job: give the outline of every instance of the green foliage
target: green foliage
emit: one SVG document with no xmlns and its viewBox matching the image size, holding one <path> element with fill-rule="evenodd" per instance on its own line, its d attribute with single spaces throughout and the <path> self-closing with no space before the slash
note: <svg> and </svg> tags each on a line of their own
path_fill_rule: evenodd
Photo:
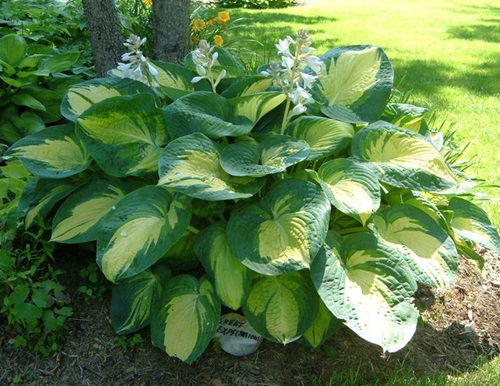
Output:
<svg viewBox="0 0 500 386">
<path fill-rule="evenodd" d="M 321 57 L 322 72 L 302 117 L 291 117 L 285 95 L 265 78 L 243 74 L 243 67 L 228 51 L 220 50 L 218 74 L 224 70 L 228 77 L 211 93 L 204 79 L 195 86 L 188 80 L 196 76 L 190 56 L 184 67 L 155 63 L 159 73 L 152 89 L 147 81 L 103 79 L 72 86 L 63 103 L 63 111 L 73 123 L 62 129 L 49 128 L 16 142 L 6 154 L 20 159 L 38 178 L 27 185 L 19 206 L 25 212 L 28 226 L 40 216 L 52 220 L 52 240 L 67 243 L 97 241 L 97 261 L 104 275 L 113 283 L 111 323 L 118 333 L 132 333 L 150 324 L 152 344 L 189 363 L 199 358 L 214 336 L 223 305 L 243 312 L 255 330 L 271 341 L 287 343 L 300 339 L 316 348 L 338 327 L 338 320 L 365 339 L 392 353 L 404 347 L 414 335 L 419 315 L 412 298 L 419 282 L 439 288 L 452 285 L 457 273 L 458 251 L 472 250 L 474 243 L 498 249 L 498 234 L 482 210 L 464 198 L 473 196 L 472 182 L 458 169 L 421 108 L 389 102 L 393 83 L 392 65 L 381 48 L 363 45 L 336 48 Z"/>
<path fill-rule="evenodd" d="M 253 8 L 259 9 L 272 8 L 283 8 L 288 7 L 294 4 L 297 0 L 219 0 L 218 5 L 222 7 L 230 7 Z"/>
<path fill-rule="evenodd" d="M 52 124 L 61 120 L 60 106 L 62 98 L 71 84 L 81 82 L 82 76 L 75 73 L 69 74 L 64 73 L 72 69 L 81 55 L 77 52 L 56 53 L 51 49 L 46 53 L 34 53 L 32 45 L 28 45 L 25 39 L 21 35 L 9 34 L 0 38 L 0 105 L 2 110 L 0 114 L 0 142 L 10 144 L 29 134 L 35 133 L 45 129 L 46 124 Z"/>
</svg>

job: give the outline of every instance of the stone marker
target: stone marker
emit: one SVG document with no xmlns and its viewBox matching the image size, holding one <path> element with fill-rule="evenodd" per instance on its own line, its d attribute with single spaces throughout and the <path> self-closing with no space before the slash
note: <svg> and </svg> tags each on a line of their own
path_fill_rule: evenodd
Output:
<svg viewBox="0 0 500 386">
<path fill-rule="evenodd" d="M 250 325 L 242 315 L 234 313 L 229 313 L 222 316 L 216 332 L 215 338 L 219 338 L 222 349 L 229 354 L 236 356 L 243 356 L 251 354 L 257 350 L 263 339 Z"/>
</svg>

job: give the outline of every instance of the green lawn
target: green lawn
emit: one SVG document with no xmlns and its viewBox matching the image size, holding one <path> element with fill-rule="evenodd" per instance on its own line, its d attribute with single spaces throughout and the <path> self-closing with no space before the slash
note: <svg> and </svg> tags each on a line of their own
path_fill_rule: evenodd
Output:
<svg viewBox="0 0 500 386">
<path fill-rule="evenodd" d="M 413 90 L 412 103 L 428 107 L 439 113 L 439 118 L 454 122 L 458 140 L 462 143 L 471 142 L 466 154 L 469 158 L 476 155 L 478 163 L 471 169 L 473 174 L 492 183 L 499 184 L 500 138 L 500 9 L 498 1 L 460 0 L 309 0 L 305 6 L 277 10 L 257 11 L 238 10 L 233 12 L 233 17 L 242 16 L 250 18 L 248 33 L 265 45 L 260 51 L 267 57 L 274 51 L 273 43 L 280 37 L 292 34 L 300 28 L 307 28 L 312 34 L 319 54 L 334 46 L 364 43 L 377 44 L 385 49 L 395 68 L 397 87 L 403 90 Z M 491 201 L 482 203 L 496 225 L 500 225 L 500 203 Z M 489 196 L 499 196 L 498 190 L 488 189 Z"/>
</svg>

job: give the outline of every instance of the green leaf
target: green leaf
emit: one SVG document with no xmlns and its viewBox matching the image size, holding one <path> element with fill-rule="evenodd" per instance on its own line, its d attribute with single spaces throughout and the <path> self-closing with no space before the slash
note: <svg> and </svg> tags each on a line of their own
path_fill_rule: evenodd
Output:
<svg viewBox="0 0 500 386">
<path fill-rule="evenodd" d="M 174 245 L 181 237 L 187 229 L 191 216 L 191 206 L 190 201 L 187 197 L 180 195 L 172 195 L 162 188 L 153 186 L 146 186 L 130 193 L 123 198 L 115 205 L 115 209 L 109 212 L 101 221 L 101 230 L 97 240 L 97 261 L 107 279 L 113 282 L 133 276 L 145 270 L 158 261 L 170 247 Z"/>
<path fill-rule="evenodd" d="M 294 165 L 306 159 L 309 153 L 309 146 L 305 141 L 299 140 L 289 136 L 273 134 L 269 134 L 263 137 L 261 143 L 256 143 L 251 139 L 226 146 L 222 151 L 220 163 L 223 169 L 228 173 L 234 176 L 259 176 L 281 172 L 285 170 L 290 166 Z"/>
<path fill-rule="evenodd" d="M 234 78 L 229 80 L 229 84 L 224 90 L 221 95 L 227 98 L 230 98 L 255 94 L 267 91 L 271 87 L 273 82 L 271 78 L 259 75 L 254 75 L 250 76 L 245 76 L 238 78 Z"/>
<path fill-rule="evenodd" d="M 457 183 L 457 179 L 437 149 L 422 136 L 410 130 L 399 128 L 386 122 L 379 121 L 365 127 L 355 135 L 352 144 L 352 155 L 357 159 L 371 163 L 380 173 L 380 180 L 396 187 L 433 192 L 439 192 L 454 187 Z"/>
<path fill-rule="evenodd" d="M 268 275 L 278 275 L 288 272 L 308 268 L 324 241 L 328 227 L 330 211 L 330 203 L 321 190 L 313 183 L 295 179 L 288 179 L 275 183 L 264 197 L 258 202 L 233 210 L 227 227 L 229 245 L 239 260 L 249 268 L 257 272 Z"/>
<path fill-rule="evenodd" d="M 310 347 L 314 349 L 321 345 L 336 331 L 342 327 L 342 322 L 333 315 L 321 300 L 319 302 L 319 308 L 315 319 L 310 327 L 304 332 L 303 337 L 304 342 Z"/>
<path fill-rule="evenodd" d="M 39 177 L 44 178 L 65 178 L 81 172 L 87 168 L 91 161 L 88 153 L 74 133 L 74 124 L 66 124 L 47 128 L 29 136 L 23 138 L 10 147 L 6 154 L 7 155 L 19 158 L 23 164 L 30 172 Z"/>
<path fill-rule="evenodd" d="M 123 177 L 129 175 L 139 176 L 156 171 L 161 148 L 167 141 L 167 133 L 161 108 L 156 107 L 154 98 L 149 94 L 137 94 L 126 96 L 119 96 L 106 99 L 86 110 L 77 120 L 77 133 L 96 162 L 107 174 L 118 177 Z"/>
<path fill-rule="evenodd" d="M 159 184 L 166 188 L 180 192 L 192 197 L 212 201 L 252 197 L 262 186 L 262 181 L 246 177 L 233 177 L 222 169 L 219 163 L 220 157 L 220 146 L 201 133 L 194 133 L 171 141 L 164 150 L 161 156 L 159 164 Z"/>
<path fill-rule="evenodd" d="M 21 93 L 16 93 L 11 99 L 14 104 L 21 106 L 25 106 L 35 110 L 43 111 L 47 111 L 45 107 L 42 103 L 32 96 L 28 94 L 20 92 Z"/>
<path fill-rule="evenodd" d="M 223 223 L 216 223 L 204 229 L 198 236 L 195 247 L 195 251 L 203 266 L 214 282 L 216 292 L 222 303 L 231 309 L 236 310 L 240 308 L 247 296 L 251 281 L 250 274 L 247 268 L 238 261 L 230 249 L 227 241 L 226 230 L 226 225 Z"/>
<path fill-rule="evenodd" d="M 380 118 L 389 99 L 392 89 L 394 75 L 392 67 L 384 51 L 379 47 L 368 45 L 359 45 L 357 46 L 347 46 L 335 48 L 322 55 L 321 59 L 324 63 L 324 70 L 320 73 L 319 78 L 313 89 L 313 97 L 323 105 L 321 109 L 322 113 L 331 118 L 353 123 L 372 122 Z"/>
<path fill-rule="evenodd" d="M 171 99 L 175 100 L 182 96 L 198 90 L 203 90 L 207 91 L 210 90 L 210 86 L 207 81 L 202 81 L 194 84 L 190 81 L 197 75 L 194 72 L 180 65 L 157 61 L 153 61 L 153 65 L 158 72 L 158 74 L 156 78 L 163 94 L 167 95 Z"/>
<path fill-rule="evenodd" d="M 38 115 L 47 123 L 55 122 L 61 119 L 60 107 L 61 103 L 61 96 L 55 91 L 40 87 L 31 85 L 23 88 L 23 92 L 27 93 L 40 102 L 45 107 L 46 111 L 39 111 Z"/>
<path fill-rule="evenodd" d="M 151 88 L 138 81 L 129 79 L 113 78 L 99 78 L 72 85 L 62 100 L 61 108 L 61 112 L 64 117 L 71 121 L 76 121 L 78 117 L 93 105 L 106 99 L 123 95 L 132 95 L 140 93 L 154 93 Z"/>
<path fill-rule="evenodd" d="M 164 296 L 155 307 L 151 324 L 151 337 L 153 344 L 166 352 L 169 356 L 176 357 L 189 364 L 196 360 L 205 350 L 215 334 L 220 317 L 220 305 L 212 285 L 206 278 L 198 281 L 195 277 L 187 275 L 179 275 L 169 281 L 164 291 Z"/>
<path fill-rule="evenodd" d="M 306 141 L 310 147 L 310 153 L 307 160 L 316 160 L 337 154 L 348 147 L 354 134 L 354 128 L 351 124 L 323 117 L 309 116 L 303 116 L 293 121 L 287 128 L 287 134 L 299 139 Z"/>
<path fill-rule="evenodd" d="M 500 238 L 496 229 L 491 223 L 486 213 L 481 208 L 469 201 L 454 196 L 450 201 L 447 209 L 451 211 L 453 215 L 450 222 L 452 228 L 458 238 L 469 242 L 481 245 L 494 251 L 500 254 Z"/>
<path fill-rule="evenodd" d="M 148 325 L 149 325 L 155 304 L 159 299 L 161 295 L 162 286 L 167 284 L 170 274 L 167 268 L 166 272 L 156 273 L 149 270 L 142 272 L 134 276 L 124 280 L 113 286 L 110 311 L 111 320 L 111 324 L 114 330 L 118 334 L 128 334 L 139 330 Z"/>
<path fill-rule="evenodd" d="M 80 56 L 80 52 L 68 52 L 65 53 L 54 55 L 44 58 L 41 60 L 36 73 L 39 75 L 46 76 L 53 73 L 62 72 L 70 69 L 76 63 Z"/>
<path fill-rule="evenodd" d="M 456 278 L 458 266 L 458 254 L 453 240 L 428 214 L 414 206 L 401 204 L 395 206 L 382 209 L 373 216 L 371 221 L 374 231 L 398 250 L 408 263 L 416 281 L 431 287 L 446 287 L 452 284 Z"/>
<path fill-rule="evenodd" d="M 373 213 L 377 211 L 380 205 L 380 186 L 375 172 L 366 164 L 350 159 L 346 159 L 338 158 L 322 164 L 317 174 L 320 185 L 333 206 L 342 212 L 358 220 L 364 225 Z"/>
<path fill-rule="evenodd" d="M 57 203 L 79 187 L 79 183 L 69 178 L 65 179 L 43 179 L 35 178 L 27 184 L 23 192 L 18 208 L 25 213 L 25 220 L 26 228 L 30 227 L 38 216 L 44 217 L 48 215 L 56 203 Z"/>
<path fill-rule="evenodd" d="M 298 272 L 292 272 L 284 275 L 271 277 L 262 277 L 255 280 L 243 309 L 245 316 L 253 328 L 261 335 L 272 341 L 284 344 L 290 343 L 300 338 L 312 324 L 318 312 L 318 298 L 308 276 Z"/>
<path fill-rule="evenodd" d="M 33 111 L 23 111 L 20 116 L 13 116 L 11 119 L 14 124 L 18 128 L 23 131 L 24 135 L 27 135 L 35 133 L 45 129 L 45 124 L 42 118 L 38 114 Z"/>
<path fill-rule="evenodd" d="M 355 233 L 342 239 L 330 234 L 324 247 L 318 254 L 311 267 L 311 276 L 318 293 L 329 310 L 338 318 L 344 320 L 344 324 L 365 340 L 378 345 L 388 352 L 396 352 L 405 346 L 415 333 L 419 313 L 412 303 L 412 295 L 418 287 L 401 262 L 399 255 L 388 245 L 383 243 L 370 233 Z"/>
<path fill-rule="evenodd" d="M 285 96 L 276 92 L 269 92 L 228 99 L 211 92 L 195 92 L 178 99 L 165 108 L 165 116 L 168 123 L 169 132 L 173 138 L 177 138 L 194 133 L 201 132 L 214 140 L 225 136 L 239 136 L 248 134 L 260 118 L 283 102 Z"/>
<path fill-rule="evenodd" d="M 12 66 L 15 66 L 21 62 L 25 55 L 27 47 L 27 44 L 24 38 L 18 35 L 12 34 L 3 36 L 0 40 L 0 60 L 1 60 Z"/>
<path fill-rule="evenodd" d="M 122 184 L 103 180 L 96 180 L 78 190 L 65 200 L 58 210 L 52 223 L 52 234 L 51 241 L 63 243 L 80 243 L 97 240 L 100 230 L 100 221 L 114 206 L 118 201 L 126 195 L 127 190 Z"/>
</svg>

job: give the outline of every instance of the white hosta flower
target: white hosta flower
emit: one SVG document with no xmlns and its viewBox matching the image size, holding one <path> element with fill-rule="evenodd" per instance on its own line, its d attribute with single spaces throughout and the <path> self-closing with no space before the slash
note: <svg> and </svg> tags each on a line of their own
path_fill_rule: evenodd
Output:
<svg viewBox="0 0 500 386">
<path fill-rule="evenodd" d="M 282 59 L 282 65 L 288 70 L 290 70 L 294 67 L 295 63 L 294 59 L 291 57 L 287 56 L 283 56 Z"/>
<path fill-rule="evenodd" d="M 297 104 L 293 109 L 290 114 L 289 118 L 302 114 L 307 111 L 307 108 L 302 104 Z"/>
<path fill-rule="evenodd" d="M 124 44 L 129 50 L 129 52 L 125 53 L 121 56 L 123 62 L 119 62 L 116 69 L 119 71 L 122 78 L 129 78 L 147 83 L 151 86 L 157 83 L 158 70 L 150 63 L 148 58 L 144 56 L 140 48 L 146 41 L 146 38 L 142 38 L 132 34 L 129 37 Z"/>
<path fill-rule="evenodd" d="M 320 73 L 322 69 L 323 63 L 319 57 L 311 55 L 306 58 L 306 62 L 307 66 L 311 68 L 315 73 Z"/>
<path fill-rule="evenodd" d="M 311 95 L 309 92 L 299 85 L 298 84 L 290 94 L 290 98 L 291 100 L 294 104 L 298 104 L 302 101 L 311 97 Z"/>
<path fill-rule="evenodd" d="M 289 36 L 288 35 L 285 39 L 279 40 L 278 44 L 274 44 L 278 50 L 279 55 L 282 55 L 291 56 L 290 48 L 290 44 L 294 43 L 293 39 Z"/>
<path fill-rule="evenodd" d="M 314 84 L 318 77 L 316 76 L 301 72 L 300 76 L 303 82 L 303 87 L 307 89 L 312 87 L 313 83 Z"/>
<path fill-rule="evenodd" d="M 211 46 L 206 40 L 201 40 L 198 45 L 198 46 L 191 54 L 198 76 L 194 77 L 191 81 L 192 83 L 196 83 L 204 79 L 208 80 L 212 86 L 212 90 L 216 93 L 216 87 L 227 74 L 225 70 L 222 70 L 216 78 L 213 71 L 213 67 L 220 65 L 218 58 L 219 54 L 217 52 L 213 52 L 215 48 Z"/>
</svg>

